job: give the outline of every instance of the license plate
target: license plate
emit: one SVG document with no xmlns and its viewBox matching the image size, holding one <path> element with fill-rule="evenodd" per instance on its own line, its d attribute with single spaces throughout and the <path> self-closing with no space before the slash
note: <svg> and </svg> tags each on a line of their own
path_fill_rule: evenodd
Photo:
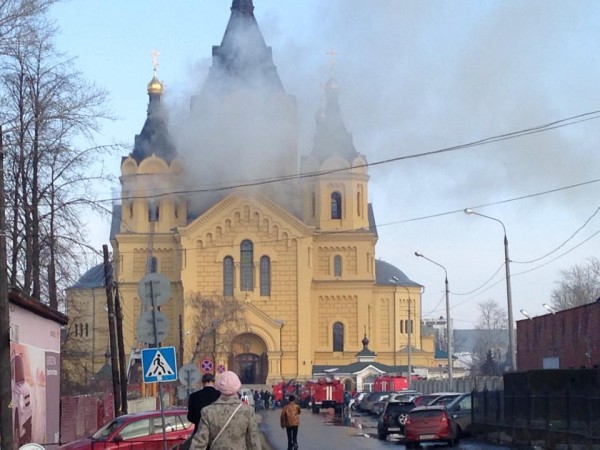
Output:
<svg viewBox="0 0 600 450">
<path fill-rule="evenodd" d="M 388 428 L 389 433 L 390 432 L 394 431 L 398 431 L 402 430 L 398 427 L 393 427 Z"/>
<path fill-rule="evenodd" d="M 433 434 L 423 434 L 425 435 L 420 435 L 420 439 L 423 440 L 434 439 L 435 437 L 435 435 Z"/>
</svg>

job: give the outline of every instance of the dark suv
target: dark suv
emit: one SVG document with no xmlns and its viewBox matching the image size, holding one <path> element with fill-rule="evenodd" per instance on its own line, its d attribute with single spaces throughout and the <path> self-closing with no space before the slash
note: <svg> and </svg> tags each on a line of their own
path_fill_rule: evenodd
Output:
<svg viewBox="0 0 600 450">
<path fill-rule="evenodd" d="M 405 422 L 409 412 L 417 406 L 412 402 L 398 402 L 393 401 L 388 402 L 383 412 L 379 417 L 377 427 L 377 435 L 380 440 L 385 440 L 389 434 L 399 434 L 403 435 L 404 433 Z"/>
</svg>

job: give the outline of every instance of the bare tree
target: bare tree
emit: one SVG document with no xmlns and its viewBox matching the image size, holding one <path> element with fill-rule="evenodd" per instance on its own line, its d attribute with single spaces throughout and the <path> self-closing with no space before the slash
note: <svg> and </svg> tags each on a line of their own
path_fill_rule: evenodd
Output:
<svg viewBox="0 0 600 450">
<path fill-rule="evenodd" d="M 551 296 L 552 300 L 552 304 L 556 309 L 561 310 L 567 309 L 593 302 L 600 298 L 600 261 L 594 257 L 590 257 L 585 264 L 576 265 L 566 270 L 561 271 L 562 280 L 556 282 L 558 286 L 553 290 Z"/>
<path fill-rule="evenodd" d="M 78 267 L 78 250 L 81 255 L 88 244 L 81 233 L 85 228 L 79 218 L 84 207 L 95 207 L 89 188 L 95 178 L 103 175 L 94 173 L 89 167 L 100 157 L 103 148 L 85 145 L 82 150 L 80 142 L 90 141 L 98 126 L 99 120 L 109 116 L 104 109 L 106 92 L 84 82 L 72 63 L 55 49 L 53 44 L 54 28 L 41 18 L 24 27 L 15 38 L 13 47 L 7 49 L 2 68 L 2 121 L 7 124 L 6 153 L 7 163 L 15 175 L 6 185 L 8 222 L 12 224 L 8 234 L 9 271 L 10 283 L 21 287 L 25 293 L 49 304 L 54 309 L 58 309 L 58 294 L 71 283 Z"/>
<path fill-rule="evenodd" d="M 244 304 L 233 297 L 205 297 L 196 293 L 192 293 L 186 299 L 186 305 L 191 312 L 187 320 L 191 321 L 190 329 L 194 342 L 186 349 L 192 353 L 191 362 L 205 355 L 214 357 L 219 354 L 230 352 L 232 341 L 242 328 L 244 324 Z"/>
<path fill-rule="evenodd" d="M 488 300 L 478 304 L 480 314 L 475 328 L 479 331 L 479 338 L 473 350 L 473 372 L 484 369 L 489 372 L 489 369 L 486 364 L 488 360 L 488 352 L 494 362 L 500 365 L 506 360 L 507 336 L 507 325 L 508 323 L 506 311 L 500 307 L 496 300 Z M 503 367 L 499 367 L 499 372 L 503 372 Z"/>
</svg>

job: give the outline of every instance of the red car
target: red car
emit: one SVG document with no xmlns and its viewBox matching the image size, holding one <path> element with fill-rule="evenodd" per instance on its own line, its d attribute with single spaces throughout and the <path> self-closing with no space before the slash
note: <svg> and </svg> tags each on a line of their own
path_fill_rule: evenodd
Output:
<svg viewBox="0 0 600 450">
<path fill-rule="evenodd" d="M 404 432 L 404 443 L 407 448 L 417 447 L 424 442 L 445 442 L 452 446 L 458 443 L 459 437 L 458 428 L 456 423 L 444 406 L 439 405 L 437 406 L 422 406 L 412 409 L 409 413 L 405 423 Z"/>
<path fill-rule="evenodd" d="M 118 449 L 129 450 L 164 450 L 162 420 L 160 411 L 146 411 L 119 416 L 108 423 L 91 436 L 59 447 L 59 450 L 114 450 Z M 193 433 L 194 426 L 187 419 L 187 410 L 183 409 L 166 410 L 164 415 L 167 444 L 168 448 L 181 443 Z"/>
</svg>

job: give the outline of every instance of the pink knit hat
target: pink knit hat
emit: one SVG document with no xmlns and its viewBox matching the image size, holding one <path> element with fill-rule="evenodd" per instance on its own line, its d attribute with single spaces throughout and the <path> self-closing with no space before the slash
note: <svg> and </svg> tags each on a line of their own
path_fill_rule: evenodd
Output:
<svg viewBox="0 0 600 450">
<path fill-rule="evenodd" d="M 234 372 L 230 371 L 225 371 L 219 375 L 217 379 L 215 384 L 215 388 L 225 395 L 232 395 L 238 392 L 241 386 L 241 382 L 238 376 Z"/>
</svg>

